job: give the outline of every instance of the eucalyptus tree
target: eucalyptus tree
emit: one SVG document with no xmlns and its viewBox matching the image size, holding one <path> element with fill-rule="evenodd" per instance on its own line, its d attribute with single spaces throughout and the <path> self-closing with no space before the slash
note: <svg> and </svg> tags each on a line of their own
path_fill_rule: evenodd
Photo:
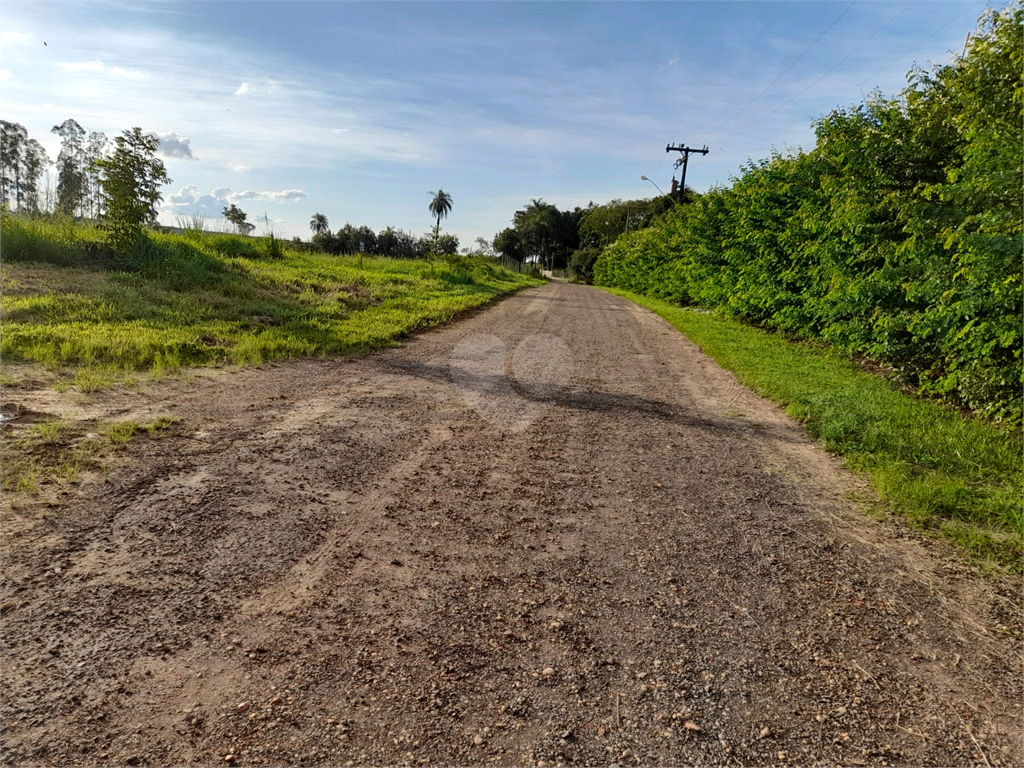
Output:
<svg viewBox="0 0 1024 768">
<path fill-rule="evenodd" d="M 84 144 L 83 151 L 83 188 L 82 203 L 83 213 L 95 218 L 100 218 L 103 214 L 103 198 L 101 180 L 101 170 L 97 162 L 104 159 L 108 142 L 107 136 L 101 132 L 91 132 Z"/>
<path fill-rule="evenodd" d="M 86 188 L 85 159 L 85 130 L 74 119 L 67 119 L 62 124 L 52 127 L 51 132 L 60 136 L 62 144 L 57 160 L 58 170 L 57 201 L 58 210 L 67 214 L 72 214 L 81 209 Z"/>
<path fill-rule="evenodd" d="M 13 201 L 16 208 L 20 210 L 38 211 L 40 207 L 38 181 L 49 161 L 46 151 L 39 142 L 29 137 L 25 128 L 19 124 L 0 120 L 0 201 L 8 205 Z"/>
<path fill-rule="evenodd" d="M 29 138 L 24 155 L 24 171 L 21 189 L 24 204 L 27 210 L 38 214 L 42 209 L 42 196 L 39 187 L 39 180 L 44 170 L 51 162 L 43 146 L 37 140 Z"/>
<path fill-rule="evenodd" d="M 453 202 L 452 197 L 441 188 L 436 192 L 431 191 L 427 194 L 434 195 L 432 200 L 428 207 L 429 211 L 436 217 L 436 222 L 434 230 L 434 239 L 437 240 L 439 233 L 440 222 L 442 218 L 446 218 L 452 208 Z"/>
<path fill-rule="evenodd" d="M 5 205 L 9 204 L 13 196 L 16 206 L 20 201 L 22 161 L 28 137 L 26 129 L 19 124 L 6 121 L 0 121 L 0 199 Z"/>
</svg>

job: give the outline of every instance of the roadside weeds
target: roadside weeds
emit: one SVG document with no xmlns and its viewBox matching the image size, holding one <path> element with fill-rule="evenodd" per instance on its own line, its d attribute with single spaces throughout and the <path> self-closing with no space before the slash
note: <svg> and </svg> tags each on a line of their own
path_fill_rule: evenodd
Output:
<svg viewBox="0 0 1024 768">
<path fill-rule="evenodd" d="M 148 422 L 88 420 L 76 421 L 30 412 L 16 413 L 10 422 L 4 424 L 0 441 L 0 461 L 3 465 L 0 488 L 11 496 L 10 503 L 15 507 L 37 499 L 52 507 L 57 505 L 56 497 L 70 486 L 79 485 L 82 473 L 97 472 L 105 475 L 116 460 L 117 453 L 135 438 L 142 436 L 153 438 L 164 436 L 179 419 L 162 414 Z"/>
</svg>

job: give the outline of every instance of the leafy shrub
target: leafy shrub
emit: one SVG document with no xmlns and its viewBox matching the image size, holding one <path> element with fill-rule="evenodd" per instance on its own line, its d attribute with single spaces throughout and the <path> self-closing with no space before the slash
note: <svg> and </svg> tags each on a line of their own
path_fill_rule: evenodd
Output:
<svg viewBox="0 0 1024 768">
<path fill-rule="evenodd" d="M 667 214 L 651 228 L 620 237 L 602 252 L 594 266 L 595 281 L 685 305 L 703 306 L 756 325 L 830 343 L 839 350 L 887 362 L 924 393 L 938 395 L 994 419 L 1020 421 L 1022 409 L 1021 247 L 1024 122 L 1022 77 L 1024 41 L 1020 2 L 999 13 L 987 13 L 964 55 L 930 73 L 912 72 L 911 84 L 897 100 L 876 95 L 854 108 L 834 111 L 816 124 L 816 148 L 747 165 L 729 187 L 716 189 Z"/>
<path fill-rule="evenodd" d="M 594 265 L 598 258 L 601 252 L 599 248 L 583 248 L 573 252 L 569 262 L 569 271 L 574 279 L 590 281 L 594 278 Z"/>
<path fill-rule="evenodd" d="M 136 127 L 124 132 L 114 140 L 115 148 L 111 156 L 94 162 L 101 172 L 100 183 L 102 187 L 105 212 L 104 228 L 107 232 L 107 242 L 115 252 L 124 253 L 136 246 L 145 226 L 156 223 L 155 207 L 161 198 L 159 187 L 170 182 L 162 161 L 155 156 L 160 143 L 156 135 L 144 133 L 141 128 Z"/>
<path fill-rule="evenodd" d="M 445 233 L 431 239 L 430 247 L 433 253 L 449 256 L 455 256 L 458 252 L 459 242 L 457 236 Z"/>
</svg>

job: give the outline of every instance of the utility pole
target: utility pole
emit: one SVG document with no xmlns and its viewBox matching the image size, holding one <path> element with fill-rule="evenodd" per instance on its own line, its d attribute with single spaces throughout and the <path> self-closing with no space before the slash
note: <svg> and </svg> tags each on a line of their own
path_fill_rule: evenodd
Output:
<svg viewBox="0 0 1024 768">
<path fill-rule="evenodd" d="M 680 185 L 681 196 L 685 199 L 685 182 L 688 159 L 691 153 L 698 153 L 704 155 L 708 154 L 709 150 L 706 145 L 701 149 L 689 148 L 684 145 L 678 146 L 670 144 L 666 146 L 666 152 L 677 151 L 681 153 L 681 157 L 675 162 L 674 167 L 678 168 L 682 166 L 682 179 Z"/>
</svg>

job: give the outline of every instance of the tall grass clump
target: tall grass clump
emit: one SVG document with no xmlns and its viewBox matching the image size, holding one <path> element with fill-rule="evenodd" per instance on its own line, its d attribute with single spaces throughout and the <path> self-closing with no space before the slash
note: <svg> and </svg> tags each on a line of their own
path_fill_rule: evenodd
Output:
<svg viewBox="0 0 1024 768">
<path fill-rule="evenodd" d="M 0 214 L 0 234 L 2 238 L 2 255 L 5 262 L 36 262 L 62 266 L 80 266 L 90 263 L 109 263 L 112 255 L 104 244 L 103 232 L 95 226 L 77 223 L 69 216 L 37 217 L 20 216 L 4 209 Z"/>
</svg>

